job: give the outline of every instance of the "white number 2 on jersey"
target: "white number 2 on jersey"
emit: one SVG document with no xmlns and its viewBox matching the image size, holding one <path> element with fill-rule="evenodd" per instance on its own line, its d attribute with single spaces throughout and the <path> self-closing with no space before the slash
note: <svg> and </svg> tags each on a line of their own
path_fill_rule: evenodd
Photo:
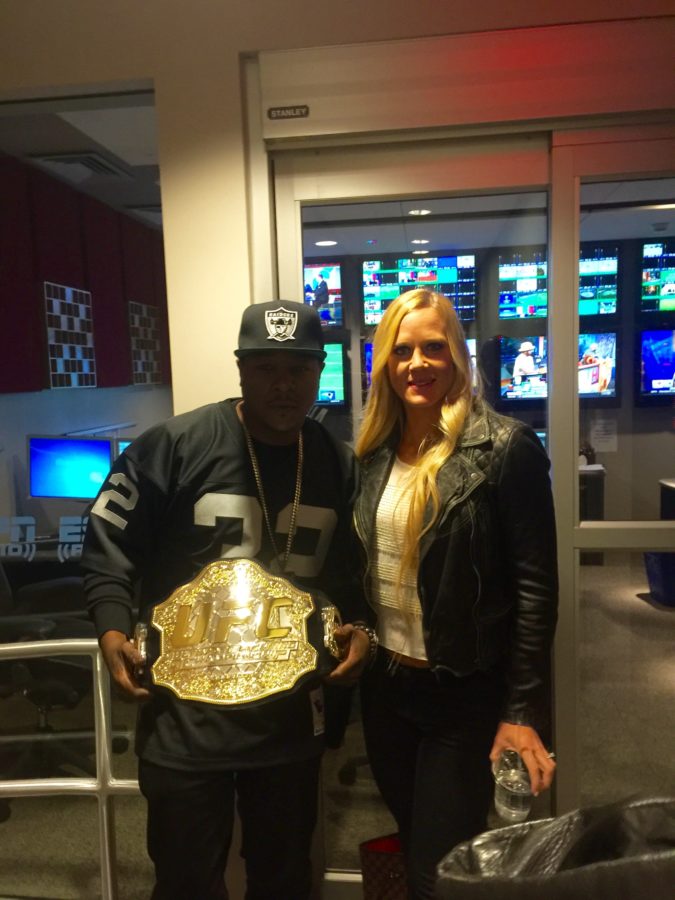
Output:
<svg viewBox="0 0 675 900">
<path fill-rule="evenodd" d="M 254 557 L 260 552 L 264 524 L 262 511 L 257 499 L 249 496 L 217 493 L 208 493 L 195 504 L 194 521 L 196 525 L 215 526 L 217 518 L 239 519 L 242 524 L 242 539 L 238 545 L 223 544 L 220 557 Z M 298 507 L 297 526 L 320 533 L 312 556 L 291 552 L 287 569 L 302 577 L 317 577 L 321 571 L 337 521 L 337 515 L 334 509 L 302 505 Z M 291 504 L 288 504 L 278 515 L 274 530 L 277 534 L 286 535 L 290 526 Z"/>
<path fill-rule="evenodd" d="M 139 496 L 137 488 L 125 474 L 117 472 L 109 477 L 108 484 L 115 486 L 101 492 L 91 510 L 91 515 L 97 515 L 123 530 L 128 524 L 125 518 L 112 510 L 108 506 L 111 502 L 120 508 L 128 512 L 133 510 L 138 502 Z M 122 487 L 122 491 L 116 489 Z"/>
</svg>

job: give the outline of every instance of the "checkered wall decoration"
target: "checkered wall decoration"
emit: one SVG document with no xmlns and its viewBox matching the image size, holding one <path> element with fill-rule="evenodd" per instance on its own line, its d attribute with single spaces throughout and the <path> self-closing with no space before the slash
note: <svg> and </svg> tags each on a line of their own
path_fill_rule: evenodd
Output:
<svg viewBox="0 0 675 900">
<path fill-rule="evenodd" d="M 158 312 L 156 307 L 145 304 L 129 301 L 129 314 L 133 375 L 132 379 L 134 384 L 159 384 L 161 380 L 160 347 Z"/>
<path fill-rule="evenodd" d="M 71 387 L 96 387 L 96 377 L 91 300 L 91 292 L 48 282 L 44 282 L 47 336 L 49 354 L 50 384 L 52 388 Z"/>
</svg>

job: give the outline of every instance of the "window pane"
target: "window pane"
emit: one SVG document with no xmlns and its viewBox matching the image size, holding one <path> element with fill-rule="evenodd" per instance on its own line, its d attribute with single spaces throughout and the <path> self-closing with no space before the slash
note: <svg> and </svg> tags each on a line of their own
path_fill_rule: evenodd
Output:
<svg viewBox="0 0 675 900">
<path fill-rule="evenodd" d="M 581 800 L 583 805 L 607 802 L 634 794 L 669 795 L 673 789 L 672 736 L 675 731 L 675 661 L 672 650 L 675 639 L 675 568 L 672 554 L 634 554 L 604 553 L 604 566 L 582 566 L 580 584 L 580 670 L 579 713 Z M 670 586 L 669 597 L 659 591 L 668 582 Z M 660 602 L 669 599 L 670 605 Z"/>
<path fill-rule="evenodd" d="M 674 408 L 675 394 L 675 179 L 584 183 L 581 190 L 578 366 L 580 403 L 580 519 L 649 520 L 660 519 L 664 492 L 671 490 L 665 482 L 675 476 Z"/>
</svg>

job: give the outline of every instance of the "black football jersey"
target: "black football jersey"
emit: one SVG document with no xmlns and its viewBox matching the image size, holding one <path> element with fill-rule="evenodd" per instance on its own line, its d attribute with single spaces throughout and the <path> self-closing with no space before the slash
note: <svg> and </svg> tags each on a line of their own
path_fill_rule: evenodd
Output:
<svg viewBox="0 0 675 900">
<path fill-rule="evenodd" d="M 116 461 L 92 507 L 82 557 L 88 606 L 99 635 L 112 629 L 131 634 L 137 606 L 141 620 L 149 621 L 151 607 L 165 599 L 179 586 L 188 582 L 208 563 L 219 558 L 249 557 L 268 567 L 274 557 L 243 432 L 233 401 L 222 401 L 173 418 L 143 433 Z M 168 689 L 153 686 L 151 700 L 140 707 L 136 746 L 139 755 L 150 762 L 175 768 L 208 769 L 252 767 L 301 760 L 321 751 L 321 696 L 311 679 L 298 689 L 237 708 L 180 700 Z M 339 609 L 345 622 L 364 617 L 363 601 L 351 555 L 351 507 L 356 486 L 355 463 L 350 451 L 310 418 L 303 425 L 304 462 L 296 531 L 287 567 L 293 581 L 303 590 L 322 590 Z M 297 445 L 278 447 L 254 442 L 276 546 L 284 555 L 296 481 Z"/>
</svg>

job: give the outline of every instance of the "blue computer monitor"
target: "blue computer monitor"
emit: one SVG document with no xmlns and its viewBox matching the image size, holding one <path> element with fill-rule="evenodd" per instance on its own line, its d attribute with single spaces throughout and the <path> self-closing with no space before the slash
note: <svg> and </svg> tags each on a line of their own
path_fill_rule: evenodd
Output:
<svg viewBox="0 0 675 900">
<path fill-rule="evenodd" d="M 96 497 L 110 469 L 112 458 L 112 442 L 110 438 L 94 437 L 28 436 L 28 449 L 29 492 L 31 497 L 82 500 L 90 500 Z"/>
</svg>

